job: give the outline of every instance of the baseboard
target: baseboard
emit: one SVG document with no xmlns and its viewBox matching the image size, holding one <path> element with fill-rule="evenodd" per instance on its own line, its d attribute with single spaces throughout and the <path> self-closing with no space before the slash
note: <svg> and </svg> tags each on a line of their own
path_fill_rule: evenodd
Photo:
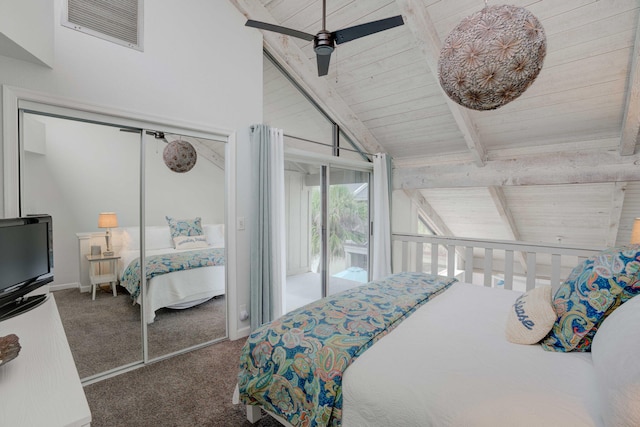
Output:
<svg viewBox="0 0 640 427">
<path fill-rule="evenodd" d="M 57 291 L 65 289 L 76 288 L 81 288 L 81 284 L 78 282 L 72 282 L 72 283 L 49 285 L 49 290 L 52 291 Z"/>
<path fill-rule="evenodd" d="M 246 337 L 250 335 L 251 330 L 250 326 L 248 326 L 237 330 L 237 333 L 235 339 L 245 338 Z"/>
</svg>

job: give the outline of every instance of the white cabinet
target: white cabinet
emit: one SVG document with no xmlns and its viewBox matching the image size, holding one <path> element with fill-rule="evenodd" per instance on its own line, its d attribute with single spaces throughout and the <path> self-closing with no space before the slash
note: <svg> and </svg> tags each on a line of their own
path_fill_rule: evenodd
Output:
<svg viewBox="0 0 640 427">
<path fill-rule="evenodd" d="M 91 421 L 91 414 L 67 340 L 53 295 L 49 294 L 47 300 L 38 307 L 12 318 L 0 322 L 0 337 L 15 333 L 19 338 L 21 351 L 15 359 L 0 367 L 0 417 L 2 425 L 18 427 L 23 426 L 35 427 L 80 426 L 89 426 Z"/>
</svg>

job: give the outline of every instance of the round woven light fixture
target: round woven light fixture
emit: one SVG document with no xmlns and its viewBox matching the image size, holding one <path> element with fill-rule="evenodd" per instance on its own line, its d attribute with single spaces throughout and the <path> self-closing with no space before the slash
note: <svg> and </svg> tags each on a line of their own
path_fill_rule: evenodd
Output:
<svg viewBox="0 0 640 427">
<path fill-rule="evenodd" d="M 543 27 L 535 16 L 524 8 L 508 5 L 486 6 L 480 11 L 464 19 L 445 39 L 440 55 L 438 65 L 440 84 L 449 97 L 457 103 L 468 108 L 476 110 L 492 110 L 504 105 L 521 95 L 533 82 L 540 72 L 546 52 L 546 37 Z"/>
<path fill-rule="evenodd" d="M 189 142 L 180 140 L 174 140 L 166 145 L 163 151 L 163 160 L 168 168 L 175 172 L 182 173 L 187 172 L 193 168 L 197 160 L 197 154 L 195 149 Z"/>
</svg>

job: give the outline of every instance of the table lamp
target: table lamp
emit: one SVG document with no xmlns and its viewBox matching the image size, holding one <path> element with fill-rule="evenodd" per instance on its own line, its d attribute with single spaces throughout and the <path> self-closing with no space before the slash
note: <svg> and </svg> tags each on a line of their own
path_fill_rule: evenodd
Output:
<svg viewBox="0 0 640 427">
<path fill-rule="evenodd" d="M 630 241 L 631 244 L 640 244 L 640 218 L 635 218 L 633 225 L 632 230 Z"/>
<path fill-rule="evenodd" d="M 98 223 L 98 227 L 107 229 L 105 236 L 106 240 L 106 251 L 103 252 L 103 256 L 113 256 L 114 254 L 111 248 L 111 235 L 110 230 L 114 227 L 118 227 L 117 215 L 113 212 L 104 212 L 99 214 Z"/>
</svg>

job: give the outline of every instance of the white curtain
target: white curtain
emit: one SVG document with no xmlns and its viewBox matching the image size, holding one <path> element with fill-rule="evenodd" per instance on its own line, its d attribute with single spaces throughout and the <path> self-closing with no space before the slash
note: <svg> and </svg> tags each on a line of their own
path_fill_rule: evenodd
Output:
<svg viewBox="0 0 640 427">
<path fill-rule="evenodd" d="M 250 275 L 251 305 L 251 327 L 253 331 L 262 324 L 278 318 L 283 314 L 284 300 L 284 288 L 286 280 L 285 233 L 284 159 L 284 141 L 282 130 L 262 125 L 257 125 L 252 128 L 251 138 L 253 194 L 251 232 L 251 270 Z"/>
<path fill-rule="evenodd" d="M 373 159 L 373 174 L 373 236 L 372 267 L 372 279 L 375 280 L 386 277 L 391 274 L 391 238 L 390 205 L 390 158 L 385 154 L 376 154 Z"/>
</svg>

